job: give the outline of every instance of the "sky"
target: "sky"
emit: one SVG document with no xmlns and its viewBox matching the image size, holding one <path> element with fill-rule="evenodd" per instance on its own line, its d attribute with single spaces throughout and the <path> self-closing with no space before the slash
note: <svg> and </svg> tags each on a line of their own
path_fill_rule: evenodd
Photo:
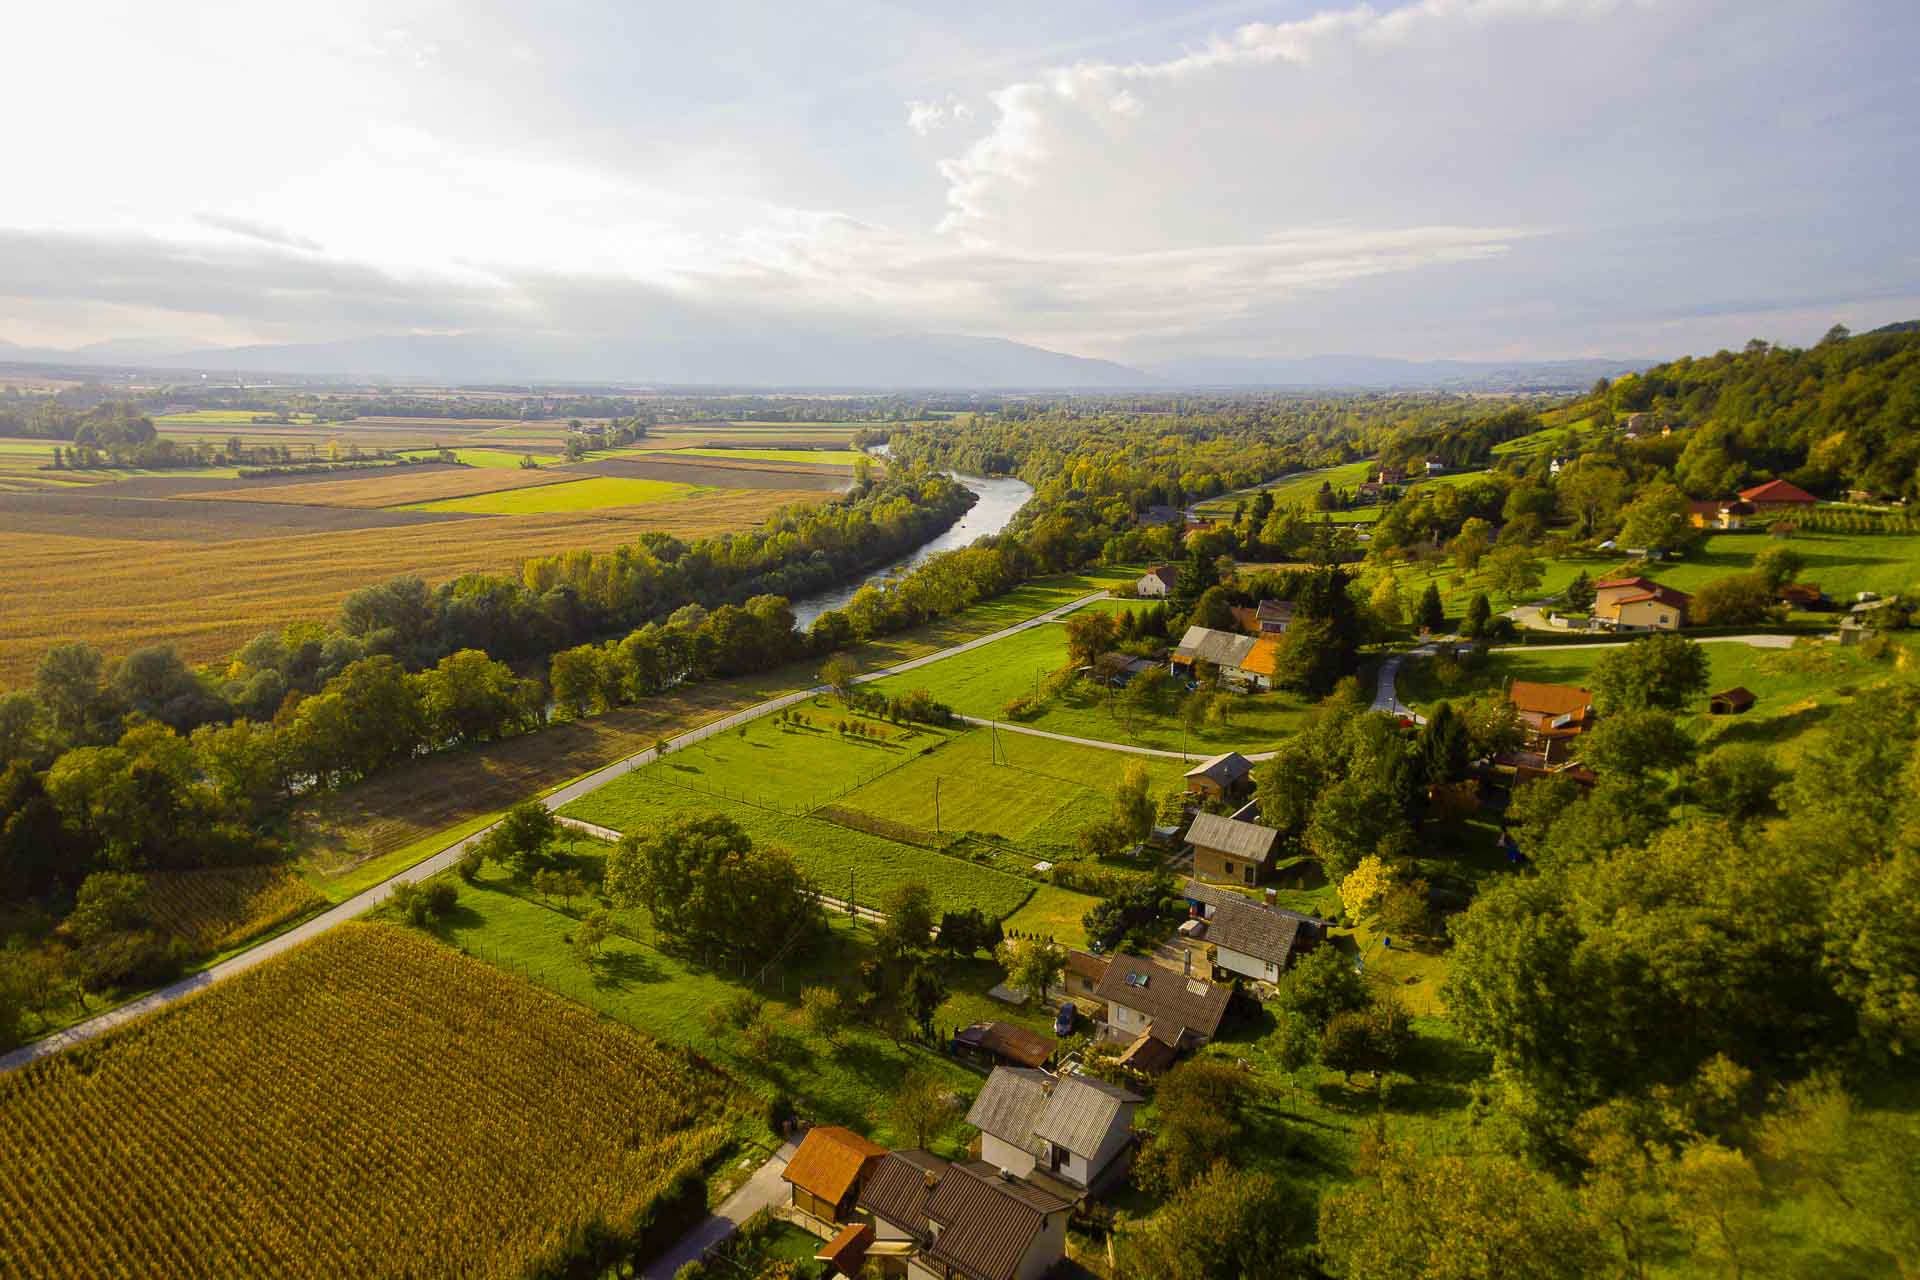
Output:
<svg viewBox="0 0 1920 1280">
<path fill-rule="evenodd" d="M 1911 0 L 1428 0 L 1404 4 L 978 0 L 974 3 L 377 0 L 120 3 L 67 0 L 12 12 L 0 110 L 10 132 L 0 202 L 0 341 L 57 348 L 128 338 L 184 347 L 470 330 L 695 336 L 819 329 L 992 335 L 1143 366 L 1197 356 L 1296 357 L 1335 351 L 1422 358 L 1658 357 L 1920 318 L 1920 5 Z"/>
</svg>

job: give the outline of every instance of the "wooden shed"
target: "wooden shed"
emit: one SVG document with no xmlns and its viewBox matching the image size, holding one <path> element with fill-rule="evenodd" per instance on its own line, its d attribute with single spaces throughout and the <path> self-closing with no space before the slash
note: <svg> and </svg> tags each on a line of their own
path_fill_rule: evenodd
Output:
<svg viewBox="0 0 1920 1280">
<path fill-rule="evenodd" d="M 1744 713 L 1756 704 L 1757 698 L 1755 694 L 1743 687 L 1736 687 L 1710 695 L 1709 713 L 1713 715 L 1735 715 Z"/>
</svg>

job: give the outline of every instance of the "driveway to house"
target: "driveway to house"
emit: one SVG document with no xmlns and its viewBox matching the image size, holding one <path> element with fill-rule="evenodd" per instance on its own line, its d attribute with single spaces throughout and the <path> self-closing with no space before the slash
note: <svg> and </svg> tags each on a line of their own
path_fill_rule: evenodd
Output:
<svg viewBox="0 0 1920 1280">
<path fill-rule="evenodd" d="M 10 1071 L 104 1034 L 248 970 L 373 909 L 391 896 L 397 885 L 420 882 L 452 867 L 469 848 L 493 829 L 487 827 L 291 929 L 165 987 L 0 1056 L 0 1072 Z M 1107 595 L 1103 590 L 1075 600 L 1043 614 L 962 644 L 859 676 L 857 682 L 864 683 L 909 671 L 1054 621 Z M 763 702 L 669 739 L 669 751 L 727 731 L 825 692 L 824 684 Z M 659 753 L 653 747 L 574 780 L 544 797 L 541 803 L 554 811 L 631 771 L 654 761 Z"/>
<path fill-rule="evenodd" d="M 784 1186 L 781 1175 L 798 1147 L 789 1140 L 770 1158 L 708 1218 L 685 1236 L 670 1251 L 642 1271 L 642 1280 L 672 1280 L 676 1272 L 687 1263 L 700 1260 L 707 1251 L 730 1237 L 742 1223 L 759 1211 L 769 1208 L 781 1199 Z"/>
</svg>

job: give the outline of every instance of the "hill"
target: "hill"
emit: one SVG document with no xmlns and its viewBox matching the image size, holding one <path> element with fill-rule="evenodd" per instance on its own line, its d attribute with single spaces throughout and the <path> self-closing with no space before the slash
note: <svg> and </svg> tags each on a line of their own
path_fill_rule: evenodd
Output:
<svg viewBox="0 0 1920 1280">
<path fill-rule="evenodd" d="M 1485 362 L 1450 360 L 1422 361 L 1340 353 L 1299 358 L 1196 357 L 1150 366 L 1150 371 L 1171 382 L 1199 386 L 1522 391 L 1584 390 L 1598 380 L 1644 369 L 1655 362 L 1648 359 L 1573 359 L 1549 361 Z"/>
</svg>

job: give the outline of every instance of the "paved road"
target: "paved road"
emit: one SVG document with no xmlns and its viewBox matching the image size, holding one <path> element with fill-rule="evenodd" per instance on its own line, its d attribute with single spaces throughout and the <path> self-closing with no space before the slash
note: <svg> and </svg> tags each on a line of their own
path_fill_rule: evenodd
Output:
<svg viewBox="0 0 1920 1280">
<path fill-rule="evenodd" d="M 469 847 L 493 828 L 485 828 L 290 930 L 168 986 L 0 1056 L 0 1072 L 12 1070 L 98 1036 L 252 968 L 376 907 L 390 896 L 397 885 L 421 881 L 450 868 Z M 1102 590 L 1030 619 L 931 655 L 858 676 L 861 684 L 912 670 L 1057 620 L 1076 609 L 1106 596 Z M 825 692 L 823 685 L 761 702 L 668 740 L 670 750 L 703 740 Z M 587 775 L 547 795 L 541 803 L 554 811 L 656 758 L 657 750 L 650 748 Z"/>
<path fill-rule="evenodd" d="M 1801 637 L 1796 635 L 1751 634 L 1735 636 L 1689 637 L 1699 643 L 1737 643 L 1759 648 L 1788 649 Z M 1613 641 L 1559 644 L 1532 644 L 1495 646 L 1492 652 L 1533 652 L 1622 647 L 1649 633 L 1638 633 L 1632 638 Z"/>
<path fill-rule="evenodd" d="M 1421 657 L 1433 655 L 1437 650 L 1433 644 L 1424 644 L 1410 650 L 1392 655 L 1385 659 L 1379 671 L 1375 695 L 1369 711 L 1410 718 L 1416 723 L 1424 723 L 1424 719 L 1397 699 L 1397 674 L 1406 657 Z"/>
<path fill-rule="evenodd" d="M 681 1267 L 700 1258 L 710 1249 L 732 1235 L 744 1221 L 784 1198 L 785 1185 L 780 1176 L 797 1148 L 793 1142 L 787 1142 L 768 1160 L 709 1217 L 642 1273 L 642 1280 L 671 1280 Z"/>
</svg>

